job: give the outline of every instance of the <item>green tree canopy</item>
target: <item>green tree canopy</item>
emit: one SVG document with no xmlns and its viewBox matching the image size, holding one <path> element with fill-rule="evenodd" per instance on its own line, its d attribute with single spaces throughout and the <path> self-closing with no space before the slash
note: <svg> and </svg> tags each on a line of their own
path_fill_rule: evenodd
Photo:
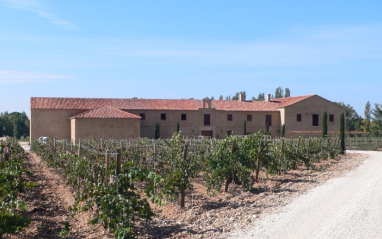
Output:
<svg viewBox="0 0 382 239">
<path fill-rule="evenodd" d="M 368 132 L 370 131 L 370 127 L 371 113 L 371 109 L 370 102 L 368 101 L 365 106 L 365 112 L 364 110 L 365 120 L 365 131 Z"/>
<path fill-rule="evenodd" d="M 284 96 L 284 91 L 282 87 L 278 87 L 275 92 L 275 94 L 274 98 L 283 98 Z"/>
<path fill-rule="evenodd" d="M 337 104 L 346 108 L 346 131 L 361 131 L 362 120 L 363 120 L 361 116 L 358 115 L 358 114 L 351 105 L 347 104 L 346 104 L 343 102 L 337 102 Z"/>
<path fill-rule="evenodd" d="M 382 136 L 382 104 L 379 104 L 375 103 L 375 106 L 373 110 L 372 109 L 373 121 L 372 127 L 373 135 L 376 136 Z"/>
<path fill-rule="evenodd" d="M 25 112 L 19 113 L 21 112 L 11 112 L 13 113 L 3 112 L 5 113 L 0 113 L 0 136 L 8 136 L 17 138 L 26 137 L 29 135 L 29 120 Z"/>
</svg>

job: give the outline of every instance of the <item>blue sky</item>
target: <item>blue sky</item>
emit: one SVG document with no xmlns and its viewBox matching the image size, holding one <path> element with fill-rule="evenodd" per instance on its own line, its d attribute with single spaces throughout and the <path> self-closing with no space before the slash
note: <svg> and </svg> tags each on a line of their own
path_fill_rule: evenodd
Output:
<svg viewBox="0 0 382 239">
<path fill-rule="evenodd" d="M 311 94 L 317 94 L 332 101 L 340 101 L 352 105 L 362 116 L 366 102 L 382 103 L 382 1 L 204 1 L 171 1 L 167 0 L 139 1 L 115 0 L 111 1 L 89 0 L 0 0 L 0 85 L 1 95 L 0 112 L 24 111 L 29 114 L 30 96 L 65 97 L 152 98 L 157 99 L 218 97 L 232 95 L 240 91 L 246 91 L 248 96 L 256 96 L 260 93 L 274 93 L 277 87 L 290 88 L 292 96 Z"/>
</svg>

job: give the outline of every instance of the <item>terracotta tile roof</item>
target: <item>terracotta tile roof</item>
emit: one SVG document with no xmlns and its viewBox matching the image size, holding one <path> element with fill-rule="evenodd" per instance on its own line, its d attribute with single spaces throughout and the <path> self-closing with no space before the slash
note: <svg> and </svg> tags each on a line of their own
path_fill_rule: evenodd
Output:
<svg viewBox="0 0 382 239">
<path fill-rule="evenodd" d="M 171 100 L 149 99 L 118 99 L 96 98 L 61 98 L 39 97 L 31 97 L 31 109 L 93 109 L 104 105 L 113 107 L 119 109 L 131 110 L 135 109 L 160 110 L 196 110 L 202 107 L 202 100 Z"/>
<path fill-rule="evenodd" d="M 141 117 L 124 111 L 108 106 L 103 106 L 93 109 L 87 111 L 72 117 L 69 119 L 86 118 L 122 118 L 126 119 L 127 118 L 136 119 L 140 119 Z"/>
<path fill-rule="evenodd" d="M 213 108 L 224 111 L 277 111 L 278 106 L 279 105 L 272 102 L 260 101 L 252 101 L 254 102 L 246 101 L 226 100 L 213 100 L 211 106 Z"/>
<path fill-rule="evenodd" d="M 316 95 L 313 94 L 311 95 L 300 96 L 292 97 L 280 98 L 276 99 L 272 99 L 271 102 L 278 103 L 278 108 L 281 108 L 289 106 L 304 100 Z"/>
<path fill-rule="evenodd" d="M 102 106 L 108 106 L 122 110 L 189 110 L 193 111 L 203 107 L 203 100 L 169 99 L 125 99 L 91 98 L 62 98 L 40 97 L 31 97 L 31 109 L 79 109 L 88 110 L 98 108 Z M 313 96 L 314 95 L 306 95 L 308 96 L 289 97 L 287 98 L 275 99 L 270 102 L 264 101 L 244 101 L 222 100 L 212 100 L 212 104 L 211 107 L 218 110 L 235 111 L 277 111 L 278 108 L 288 106 Z"/>
</svg>

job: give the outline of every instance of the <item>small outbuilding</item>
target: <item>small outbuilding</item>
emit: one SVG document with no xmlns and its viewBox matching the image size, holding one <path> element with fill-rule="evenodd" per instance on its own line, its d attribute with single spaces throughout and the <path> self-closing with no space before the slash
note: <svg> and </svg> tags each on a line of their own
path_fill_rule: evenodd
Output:
<svg viewBox="0 0 382 239">
<path fill-rule="evenodd" d="M 74 143 L 76 139 L 82 139 L 103 138 L 110 137 L 114 139 L 118 139 L 137 138 L 140 136 L 140 121 L 141 117 L 109 106 L 102 106 L 97 108 L 81 113 L 70 118 L 71 122 L 71 139 Z"/>
</svg>

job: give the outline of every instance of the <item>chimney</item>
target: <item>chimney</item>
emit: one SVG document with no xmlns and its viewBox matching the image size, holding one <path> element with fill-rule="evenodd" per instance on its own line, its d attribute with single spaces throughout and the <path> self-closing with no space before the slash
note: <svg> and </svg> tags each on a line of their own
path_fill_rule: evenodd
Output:
<svg viewBox="0 0 382 239">
<path fill-rule="evenodd" d="M 242 93 L 240 93 L 238 99 L 238 101 L 243 101 L 243 97 Z"/>
<path fill-rule="evenodd" d="M 266 99 L 267 102 L 270 102 L 271 100 L 271 94 L 267 94 Z"/>
</svg>

